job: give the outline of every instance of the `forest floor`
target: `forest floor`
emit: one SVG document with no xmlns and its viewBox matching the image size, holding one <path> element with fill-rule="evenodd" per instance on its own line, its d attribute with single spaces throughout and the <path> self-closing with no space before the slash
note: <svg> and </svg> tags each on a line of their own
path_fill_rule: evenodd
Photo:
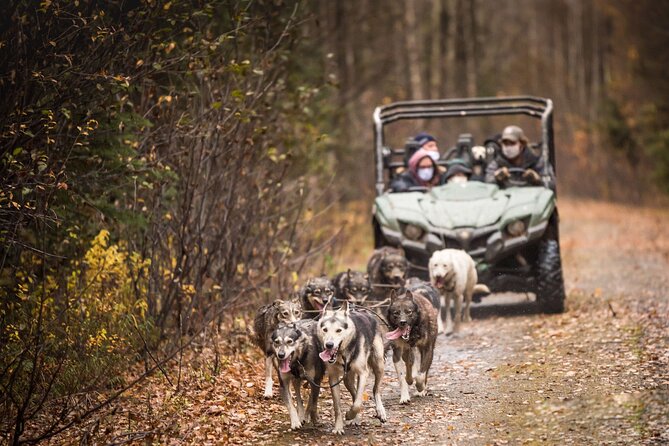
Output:
<svg viewBox="0 0 669 446">
<path fill-rule="evenodd" d="M 399 405 L 399 388 L 391 360 L 387 364 L 382 396 L 390 419 L 383 425 L 375 417 L 372 401 L 366 401 L 362 426 L 346 428 L 345 436 L 332 436 L 332 407 L 329 391 L 322 392 L 319 407 L 321 425 L 290 432 L 287 412 L 278 395 L 268 401 L 262 397 L 263 369 L 261 355 L 246 342 L 246 323 L 236 318 L 230 333 L 222 333 L 216 343 L 206 343 L 186 356 L 178 390 L 159 374 L 115 404 L 112 411 L 73 430 L 51 443 L 136 444 L 276 444 L 280 445 L 383 444 L 505 445 L 564 444 L 669 444 L 669 211 L 569 199 L 560 202 L 562 255 L 567 293 L 567 311 L 560 315 L 539 315 L 530 296 L 492 295 L 474 307 L 473 319 L 457 336 L 439 336 L 430 376 L 428 396 Z M 343 259 L 354 265 L 363 264 L 372 247 L 370 240 L 360 240 L 342 251 Z M 174 382 L 175 369 L 166 371 Z"/>
</svg>

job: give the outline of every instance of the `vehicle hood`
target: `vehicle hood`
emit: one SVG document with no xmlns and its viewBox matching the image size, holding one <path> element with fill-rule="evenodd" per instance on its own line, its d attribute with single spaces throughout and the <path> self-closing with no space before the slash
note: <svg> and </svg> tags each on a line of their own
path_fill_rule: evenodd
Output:
<svg viewBox="0 0 669 446">
<path fill-rule="evenodd" d="M 552 190 L 542 187 L 519 187 L 500 189 L 495 185 L 472 181 L 467 183 L 451 184 L 435 187 L 428 193 L 399 193 L 385 194 L 383 200 L 376 199 L 378 207 L 383 208 L 386 219 L 398 222 L 412 223 L 446 229 L 453 229 L 463 227 L 478 228 L 492 225 L 506 221 L 511 218 L 522 218 L 530 216 L 533 223 L 545 219 L 552 208 L 554 197 Z"/>
<path fill-rule="evenodd" d="M 451 228 L 466 227 L 479 227 L 491 225 L 498 221 L 510 202 L 510 196 L 499 190 L 497 186 L 478 182 L 451 184 L 433 188 L 431 192 L 423 195 L 419 201 L 419 206 L 430 225 L 437 227 Z"/>
</svg>

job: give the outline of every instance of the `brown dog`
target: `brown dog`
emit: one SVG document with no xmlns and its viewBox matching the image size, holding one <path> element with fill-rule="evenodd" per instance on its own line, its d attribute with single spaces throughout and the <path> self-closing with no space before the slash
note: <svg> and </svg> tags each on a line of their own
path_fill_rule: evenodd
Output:
<svg viewBox="0 0 669 446">
<path fill-rule="evenodd" d="M 299 302 L 293 301 L 285 301 L 277 298 L 273 303 L 260 307 L 254 321 L 254 329 L 255 335 L 253 339 L 256 345 L 265 352 L 266 359 L 265 368 L 266 375 L 264 397 L 269 398 L 273 396 L 273 384 L 272 373 L 274 357 L 273 347 L 271 337 L 274 330 L 281 324 L 285 324 L 297 321 L 301 319 L 302 313 Z"/>
<path fill-rule="evenodd" d="M 413 382 L 415 377 L 417 396 L 424 396 L 427 391 L 427 380 L 428 372 L 432 362 L 437 335 L 437 311 L 426 295 L 419 289 L 412 291 L 407 291 L 399 295 L 392 291 L 390 305 L 387 312 L 387 318 L 391 330 L 384 336 L 392 341 L 393 355 L 393 360 L 400 384 L 400 403 L 410 402 L 409 387 Z"/>
<path fill-rule="evenodd" d="M 399 290 L 406 280 L 409 267 L 408 262 L 402 250 L 395 248 L 386 246 L 375 250 L 370 258 L 367 266 L 367 270 L 372 289 L 372 293 L 370 299 L 376 301 L 385 301 L 390 295 L 391 289 Z"/>
</svg>

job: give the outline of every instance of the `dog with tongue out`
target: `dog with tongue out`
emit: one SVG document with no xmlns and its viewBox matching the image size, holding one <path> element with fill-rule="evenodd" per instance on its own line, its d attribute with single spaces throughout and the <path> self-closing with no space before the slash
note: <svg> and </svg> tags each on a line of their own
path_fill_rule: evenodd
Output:
<svg viewBox="0 0 669 446">
<path fill-rule="evenodd" d="M 309 422 L 316 424 L 318 420 L 317 405 L 321 382 L 325 372 L 325 368 L 318 356 L 315 341 L 315 334 L 316 322 L 310 319 L 306 320 L 303 319 L 294 323 L 281 325 L 271 335 L 272 346 L 277 363 L 282 398 L 288 410 L 292 429 L 300 429 L 304 423 Z M 301 394 L 300 387 L 303 380 L 309 382 L 311 390 L 305 415 Z M 294 387 L 296 404 L 294 404 L 290 387 Z"/>
<path fill-rule="evenodd" d="M 384 342 L 375 317 L 364 311 L 352 309 L 346 300 L 339 309 L 333 310 L 330 303 L 327 304 L 319 321 L 316 331 L 320 358 L 325 367 L 332 394 L 335 419 L 333 434 L 344 434 L 344 420 L 342 416 L 340 383 L 343 382 L 353 399 L 353 406 L 344 414 L 348 424 L 359 425 L 365 387 L 370 371 L 375 375 L 373 394 L 377 416 L 383 423 L 388 419 L 381 398 L 380 387 L 384 371 Z"/>
<path fill-rule="evenodd" d="M 429 296 L 425 295 L 425 290 L 419 288 L 412 290 L 406 290 L 398 294 L 393 290 L 390 295 L 391 300 L 387 312 L 387 318 L 390 328 L 385 337 L 392 342 L 393 360 L 400 385 L 400 403 L 406 403 L 410 402 L 409 387 L 415 382 L 417 396 L 424 396 L 427 392 L 427 380 L 428 372 L 432 362 L 437 335 L 437 310 L 429 300 Z"/>
</svg>

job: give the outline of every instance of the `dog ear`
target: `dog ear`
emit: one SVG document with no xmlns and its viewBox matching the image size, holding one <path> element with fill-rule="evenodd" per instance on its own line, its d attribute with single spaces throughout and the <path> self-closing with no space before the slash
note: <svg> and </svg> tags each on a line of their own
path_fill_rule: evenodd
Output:
<svg viewBox="0 0 669 446">
<path fill-rule="evenodd" d="M 330 311 L 329 307 L 331 306 L 331 299 L 328 299 L 324 304 L 324 305 L 321 311 L 321 314 L 323 314 L 327 311 Z"/>
<path fill-rule="evenodd" d="M 347 316 L 350 312 L 350 309 L 349 302 L 346 300 L 344 300 L 342 305 L 341 308 Z"/>
<path fill-rule="evenodd" d="M 405 294 L 405 297 L 413 301 L 414 300 L 414 296 L 412 292 L 409 290 L 407 290 Z"/>
<path fill-rule="evenodd" d="M 389 297 L 392 303 L 397 297 L 397 293 L 395 289 L 391 289 L 390 294 L 389 292 Z"/>
</svg>

